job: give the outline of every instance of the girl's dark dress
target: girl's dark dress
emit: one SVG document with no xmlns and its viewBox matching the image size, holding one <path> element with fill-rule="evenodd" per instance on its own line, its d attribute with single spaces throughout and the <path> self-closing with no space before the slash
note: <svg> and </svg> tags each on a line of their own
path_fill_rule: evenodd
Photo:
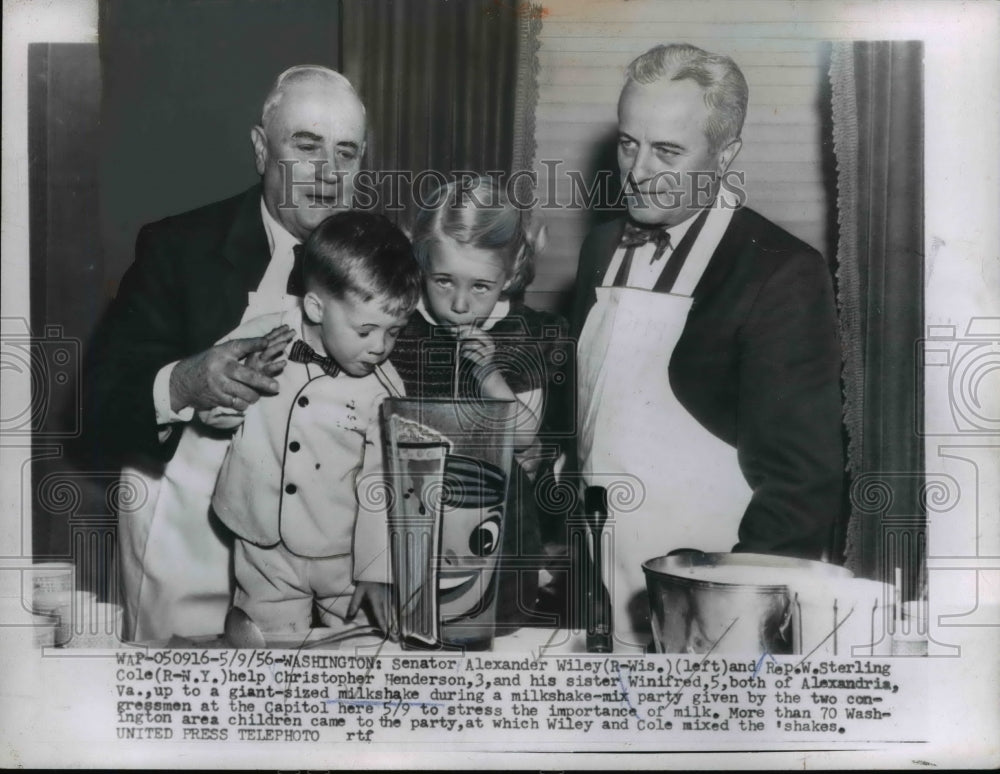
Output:
<svg viewBox="0 0 1000 774">
<path fill-rule="evenodd" d="M 494 363 L 515 395 L 541 388 L 543 396 L 542 418 L 537 437 L 541 444 L 544 461 L 536 476 L 537 481 L 557 458 L 573 427 L 572 374 L 574 351 L 566 321 L 555 314 L 534 310 L 513 301 L 507 315 L 484 326 L 496 344 Z M 508 520 L 503 540 L 498 581 L 497 622 L 501 629 L 517 628 L 531 620 L 538 590 L 538 571 L 545 565 L 541 539 L 558 538 L 563 515 L 549 512 L 535 497 L 535 486 L 515 460 L 506 511 Z M 420 311 L 415 312 L 398 339 L 390 359 L 402 378 L 408 397 L 454 398 L 456 340 L 447 329 L 431 324 Z M 469 360 L 462 359 L 458 378 L 459 398 L 480 398 Z"/>
</svg>

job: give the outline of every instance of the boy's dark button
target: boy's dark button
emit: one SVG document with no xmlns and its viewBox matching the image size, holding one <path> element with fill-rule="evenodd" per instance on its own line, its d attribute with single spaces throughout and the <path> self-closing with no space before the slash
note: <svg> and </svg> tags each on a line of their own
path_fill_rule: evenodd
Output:
<svg viewBox="0 0 1000 774">
<path fill-rule="evenodd" d="M 286 485 L 285 490 L 286 494 L 294 494 L 297 490 L 297 489 L 296 485 L 290 483 L 290 484 Z"/>
<path fill-rule="evenodd" d="M 298 400 L 298 405 L 301 407 L 306 407 L 309 403 L 309 399 L 305 396 L 301 396 Z"/>
<path fill-rule="evenodd" d="M 289 448 L 291 452 L 297 452 L 300 448 L 300 444 L 296 441 L 292 441 L 289 445 Z"/>
</svg>

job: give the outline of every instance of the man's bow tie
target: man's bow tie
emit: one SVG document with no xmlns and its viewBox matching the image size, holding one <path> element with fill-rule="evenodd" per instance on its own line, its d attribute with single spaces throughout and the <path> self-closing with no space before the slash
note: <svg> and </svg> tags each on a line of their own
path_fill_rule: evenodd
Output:
<svg viewBox="0 0 1000 774">
<path fill-rule="evenodd" d="M 289 354 L 290 361 L 308 364 L 311 363 L 318 365 L 327 374 L 333 377 L 337 376 L 341 370 L 332 357 L 324 357 L 319 355 L 307 344 L 301 340 L 296 340 L 293 344 Z"/>
<path fill-rule="evenodd" d="M 642 227 L 630 222 L 626 222 L 620 242 L 620 247 L 631 248 L 639 247 L 650 242 L 655 244 L 656 248 L 650 262 L 654 262 L 663 256 L 670 244 L 671 238 L 669 232 L 663 227 Z"/>
</svg>

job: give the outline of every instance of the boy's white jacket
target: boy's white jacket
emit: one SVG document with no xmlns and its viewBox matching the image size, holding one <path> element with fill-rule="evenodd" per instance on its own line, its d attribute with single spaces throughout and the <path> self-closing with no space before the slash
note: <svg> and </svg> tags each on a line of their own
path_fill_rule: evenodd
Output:
<svg viewBox="0 0 1000 774">
<path fill-rule="evenodd" d="M 378 367 L 369 376 L 357 378 L 342 374 L 330 378 L 317 365 L 289 362 L 277 378 L 280 393 L 263 397 L 246 410 L 244 422 L 235 432 L 220 472 L 211 504 L 222 521 L 240 537 L 264 548 L 282 542 L 291 552 L 308 558 L 353 554 L 354 580 L 390 582 L 388 534 L 378 407 L 387 396 L 405 394 L 401 379 L 389 362 Z M 264 335 L 280 324 L 288 325 L 301 339 L 302 313 L 300 306 L 287 312 L 264 315 L 247 321 L 226 338 L 243 338 Z"/>
</svg>

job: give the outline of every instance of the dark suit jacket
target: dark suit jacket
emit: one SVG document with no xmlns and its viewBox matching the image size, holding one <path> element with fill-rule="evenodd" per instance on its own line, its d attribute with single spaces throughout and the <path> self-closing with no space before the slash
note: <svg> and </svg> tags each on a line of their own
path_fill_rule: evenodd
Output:
<svg viewBox="0 0 1000 774">
<path fill-rule="evenodd" d="M 247 294 L 258 286 L 271 256 L 260 212 L 261 188 L 257 186 L 235 197 L 143 226 L 138 235 L 134 262 L 124 274 L 117 293 L 97 331 L 89 351 L 84 390 L 86 400 L 84 419 L 88 453 L 105 466 L 141 456 L 164 462 L 172 456 L 181 434 L 175 431 L 165 443 L 159 442 L 152 397 L 154 378 L 162 366 L 206 349 L 238 325 L 247 303 Z"/>
<path fill-rule="evenodd" d="M 816 558 L 830 545 L 831 529 L 840 512 L 844 464 L 841 425 L 840 353 L 834 297 L 829 269 L 818 252 L 747 207 L 737 211 L 696 288 L 692 308 L 668 367 L 671 386 L 682 405 L 709 431 L 737 449 L 740 467 L 754 494 L 742 520 L 736 550 Z M 619 219 L 594 228 L 582 246 L 571 325 L 577 337 L 617 246 L 625 220 Z"/>
</svg>

